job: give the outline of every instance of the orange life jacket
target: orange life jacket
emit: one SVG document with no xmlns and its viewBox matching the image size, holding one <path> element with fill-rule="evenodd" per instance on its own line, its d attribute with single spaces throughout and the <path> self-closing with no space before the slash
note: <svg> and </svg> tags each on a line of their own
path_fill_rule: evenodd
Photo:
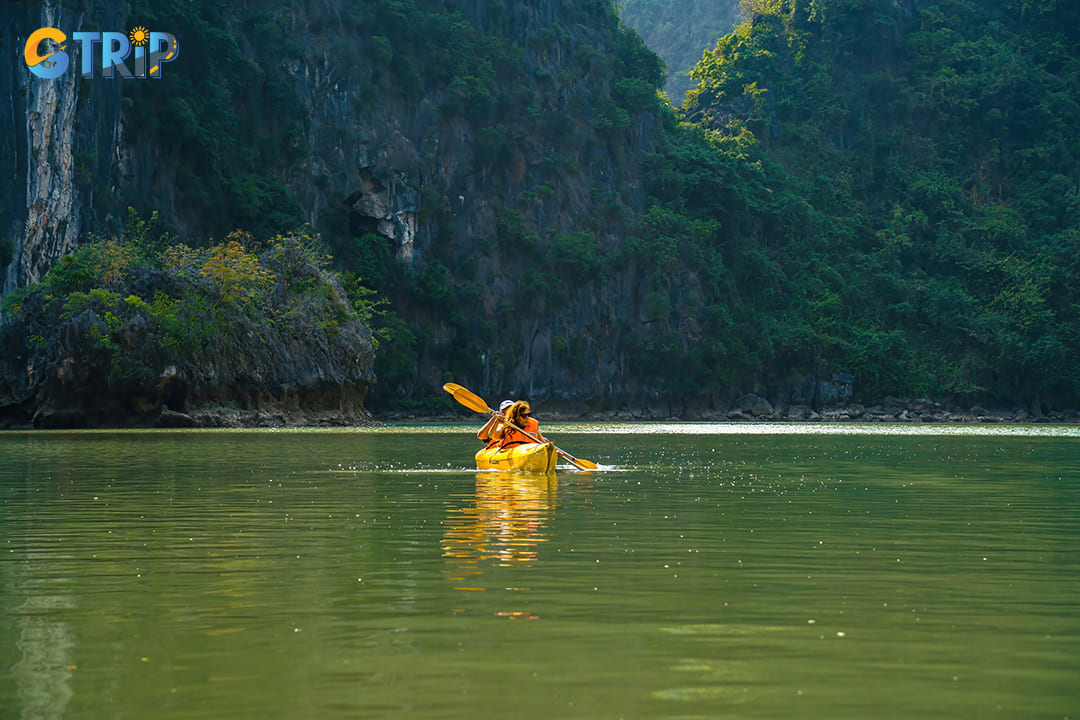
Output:
<svg viewBox="0 0 1080 720">
<path fill-rule="evenodd" d="M 506 425 L 505 432 L 499 447 L 505 448 L 511 446 L 520 444 L 537 442 L 537 440 L 530 438 L 520 431 L 513 427 Z M 523 429 L 535 436 L 539 436 L 540 429 L 539 423 L 535 418 L 529 417 L 524 425 Z"/>
</svg>

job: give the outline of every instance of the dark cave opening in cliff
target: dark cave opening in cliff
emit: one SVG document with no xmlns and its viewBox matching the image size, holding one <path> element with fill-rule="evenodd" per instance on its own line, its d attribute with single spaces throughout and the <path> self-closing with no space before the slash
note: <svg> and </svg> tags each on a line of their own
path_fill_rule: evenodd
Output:
<svg viewBox="0 0 1080 720">
<path fill-rule="evenodd" d="M 349 228 L 350 234 L 354 237 L 360 237 L 369 234 L 379 234 L 378 225 L 380 224 L 378 219 L 357 212 L 354 210 L 349 213 Z"/>
</svg>

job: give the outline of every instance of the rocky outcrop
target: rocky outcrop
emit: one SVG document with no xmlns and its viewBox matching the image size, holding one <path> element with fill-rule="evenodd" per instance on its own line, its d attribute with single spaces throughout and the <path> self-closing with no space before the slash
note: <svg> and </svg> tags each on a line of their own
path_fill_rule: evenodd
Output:
<svg viewBox="0 0 1080 720">
<path fill-rule="evenodd" d="M 64 324 L 54 345 L 29 355 L 17 352 L 5 358 L 0 386 L 0 427 L 75 427 L 120 426 L 200 427 L 352 425 L 372 422 L 363 405 L 366 394 L 374 380 L 372 346 L 356 340 L 358 334 L 343 334 L 333 346 L 318 348 L 285 343 L 240 342 L 215 349 L 217 363 L 201 358 L 156 355 L 115 375 L 110 356 L 94 349 L 92 336 L 101 331 L 101 320 L 89 312 Z M 126 327 L 124 343 L 153 344 L 145 328 Z M 0 342 L 9 348 L 13 345 L 10 329 Z"/>
<path fill-rule="evenodd" d="M 354 235 L 375 233 L 393 241 L 396 256 L 407 263 L 412 263 L 417 226 L 417 213 L 419 209 L 419 192 L 404 180 L 392 177 L 386 182 L 380 181 L 371 168 L 361 168 L 359 187 L 344 200 L 351 210 L 350 228 Z"/>
<path fill-rule="evenodd" d="M 616 420 L 737 422 L 796 423 L 928 423 L 951 424 L 1026 424 L 1030 423 L 1069 424 L 1080 423 L 1080 409 L 1071 409 L 1036 412 L 1028 408 L 1002 408 L 991 410 L 981 406 L 960 407 L 922 399 L 898 400 L 890 397 L 887 402 L 866 407 L 859 403 L 815 409 L 808 405 L 781 405 L 767 413 L 764 399 L 751 395 L 753 406 L 745 410 L 747 397 L 740 399 L 740 404 L 730 409 L 706 407 L 675 409 L 623 407 L 602 412 L 590 412 L 551 408 L 541 404 L 536 405 L 538 413 L 551 420 Z"/>
<path fill-rule="evenodd" d="M 95 344 L 106 323 L 96 313 L 88 311 L 63 323 L 49 346 L 26 353 L 10 324 L 0 339 L 6 351 L 0 369 L 0 427 L 82 427 L 111 426 L 214 427 L 366 424 L 372 420 L 364 408 L 365 395 L 374 381 L 372 344 L 357 320 L 327 345 L 300 343 L 243 329 L 230 341 L 223 340 L 193 354 L 141 353 L 140 363 L 127 365 L 118 373 L 113 364 L 114 357 Z M 134 322 L 119 330 L 124 349 L 155 347 L 158 339 L 145 323 Z"/>
<path fill-rule="evenodd" d="M 273 283 L 230 287 L 213 278 L 189 272 L 142 267 L 87 293 L 76 290 L 63 294 L 61 289 L 89 272 L 88 247 L 76 255 L 80 271 L 59 281 L 50 273 L 47 285 L 22 296 L 12 318 L 0 327 L 0 427 L 203 426 L 357 424 L 371 422 L 363 402 L 374 381 L 374 343 L 369 329 L 353 311 L 340 284 L 317 268 L 317 256 L 294 241 L 284 241 L 265 253 L 260 264 Z"/>
</svg>

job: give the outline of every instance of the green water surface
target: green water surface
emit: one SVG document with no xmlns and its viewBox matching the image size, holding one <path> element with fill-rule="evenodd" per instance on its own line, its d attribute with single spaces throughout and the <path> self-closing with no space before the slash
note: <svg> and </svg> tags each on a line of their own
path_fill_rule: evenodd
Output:
<svg viewBox="0 0 1080 720">
<path fill-rule="evenodd" d="M 1074 428 L 667 425 L 544 425 L 545 433 L 574 455 L 602 463 L 602 473 L 561 472 L 553 479 L 478 473 L 472 467 L 475 426 L 407 427 L 346 431 L 0 432 L 0 718 L 1080 718 L 1080 433 Z"/>
</svg>

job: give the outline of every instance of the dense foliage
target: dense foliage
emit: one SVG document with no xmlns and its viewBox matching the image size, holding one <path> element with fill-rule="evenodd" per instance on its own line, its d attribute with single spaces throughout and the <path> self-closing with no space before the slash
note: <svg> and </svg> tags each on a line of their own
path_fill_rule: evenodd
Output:
<svg viewBox="0 0 1080 720">
<path fill-rule="evenodd" d="M 660 68 L 633 36 L 610 33 L 615 55 L 602 77 L 573 86 L 591 106 L 592 126 L 606 132 L 626 128 L 633 112 L 652 112 L 663 120 L 643 176 L 651 198 L 646 212 L 630 217 L 616 199 L 599 197 L 577 232 L 543 232 L 511 205 L 498 212 L 498 237 L 464 244 L 444 234 L 419 277 L 394 266 L 390 251 L 379 236 L 360 238 L 358 271 L 409 313 L 390 362 L 379 368 L 387 392 L 402 392 L 417 366 L 437 362 L 458 378 L 479 378 L 494 353 L 496 371 L 521 362 L 520 350 L 499 331 L 502 323 L 521 323 L 521 306 L 534 316 L 557 315 L 617 273 L 635 276 L 643 325 L 613 332 L 623 338 L 628 372 L 676 401 L 756 386 L 777 397 L 801 379 L 851 370 L 860 400 L 923 395 L 953 400 L 1062 405 L 1080 401 L 1078 362 L 1078 136 L 1070 131 L 1080 120 L 1076 10 L 1063 3 L 990 2 L 978 4 L 949 0 L 926 6 L 877 0 L 763 0 L 750 3 L 743 22 L 703 57 L 683 112 L 656 105 L 654 93 L 662 84 Z M 478 134 L 478 158 L 508 158 L 514 133 L 574 132 L 573 118 L 532 123 L 503 98 L 483 117 L 494 129 Z M 506 259 L 502 270 L 518 280 L 518 298 L 491 316 L 475 311 L 490 293 L 462 254 L 514 256 L 528 267 L 518 275 Z M 555 354 L 571 376 L 589 370 L 589 327 L 555 337 Z M 607 247 L 596 238 L 625 222 L 624 242 Z M 586 155 L 568 148 L 557 171 L 564 172 Z M 483 46 L 470 25 L 457 26 L 476 51 Z M 487 86 L 496 96 L 512 87 L 497 77 Z M 604 109 L 604 81 L 614 106 Z M 426 219 L 446 229 L 438 214 Z"/>
<path fill-rule="evenodd" d="M 97 241 L 62 261 L 42 282 L 7 299 L 6 311 L 26 319 L 34 344 L 48 343 L 47 325 L 85 313 L 94 316 L 99 348 L 124 372 L 118 339 L 132 323 L 151 324 L 161 352 L 204 353 L 207 338 L 290 322 L 315 342 L 357 317 L 378 326 L 376 409 L 447 404 L 437 387 L 445 378 L 507 389 L 533 371 L 529 348 L 545 323 L 556 368 L 538 382 L 588 382 L 602 356 L 626 389 L 677 403 L 725 398 L 752 388 L 782 398 L 803 381 L 850 370 L 859 400 L 872 402 L 888 395 L 1060 406 L 1080 403 L 1080 36 L 1080 6 L 1063 0 L 936 0 L 749 0 L 742 23 L 704 52 L 681 110 L 662 103 L 663 64 L 604 2 L 459 4 L 420 0 L 290 6 L 269 0 L 232 7 L 215 0 L 136 2 L 132 12 L 185 38 L 185 58 L 166 83 L 124 83 L 126 128 L 176 183 L 174 215 L 207 239 L 200 247 L 151 241 L 145 222 L 129 221 L 119 239 Z M 468 146 L 454 157 L 479 209 L 466 224 L 462 197 L 418 181 L 418 262 L 406 262 L 386 235 L 351 224 L 339 179 L 308 170 L 321 165 L 311 143 L 386 104 L 433 115 L 440 134 L 417 152 L 454 140 Z M 322 72 L 351 104 L 333 119 L 315 117 L 301 84 Z M 320 217 L 326 254 L 308 237 L 290 235 L 310 212 L 296 197 L 309 186 L 338 201 Z M 299 16 L 334 57 L 332 68 L 296 39 Z M 330 253 L 352 302 L 342 304 L 324 264 Z M 640 14 L 656 5 L 628 2 L 623 11 Z"/>
<path fill-rule="evenodd" d="M 136 0 L 131 5 L 131 14 L 147 27 L 165 28 L 182 40 L 182 59 L 168 68 L 168 82 L 134 82 L 123 85 L 125 124 L 133 142 L 153 145 L 159 171 L 176 184 L 176 213 L 205 237 L 222 236 L 239 226 L 259 238 L 290 232 L 304 223 L 305 213 L 281 180 L 283 169 L 305 158 L 305 139 L 310 123 L 295 88 L 284 79 L 275 65 L 297 51 L 289 46 L 288 34 L 280 22 L 263 20 L 265 13 L 252 8 L 239 17 L 226 3 L 209 0 L 154 2 Z M 259 34 L 259 46 L 246 46 L 234 26 L 246 25 Z M 114 203 L 146 203 L 146 193 L 139 198 L 113 198 Z"/>
<path fill-rule="evenodd" d="M 156 216 L 144 221 L 132 212 L 121 236 L 96 239 L 57 263 L 40 282 L 15 291 L 4 299 L 3 313 L 24 326 L 31 354 L 47 350 L 61 332 L 83 336 L 82 359 L 102 370 L 104 383 L 120 388 L 128 375 L 159 371 L 166 363 L 209 368 L 231 358 L 248 358 L 251 347 L 296 343 L 324 345 L 343 332 L 367 331 L 357 320 L 370 323 L 378 308 L 366 289 L 353 283 L 348 294 L 327 268 L 330 259 L 318 239 L 305 232 L 256 242 L 247 232 L 235 231 L 224 241 L 201 249 L 174 241 L 154 230 Z"/>
<path fill-rule="evenodd" d="M 760 0 L 733 34 L 720 39 L 693 72 L 698 85 L 688 96 L 683 125 L 669 120 L 668 147 L 654 159 L 651 181 L 656 204 L 644 219 L 674 212 L 685 223 L 719 220 L 722 231 L 708 236 L 689 228 L 670 241 L 700 254 L 692 267 L 726 269 L 706 279 L 707 299 L 697 381 L 707 382 L 711 366 L 733 367 L 750 375 L 849 367 L 866 398 L 894 394 L 1059 404 L 1080 401 L 1078 289 L 1080 285 L 1080 136 L 1073 130 L 1080 125 L 1080 11 L 1075 4 L 944 0 L 928 6 L 877 0 Z M 715 352 L 717 338 L 739 337 L 739 347 Z"/>
</svg>

